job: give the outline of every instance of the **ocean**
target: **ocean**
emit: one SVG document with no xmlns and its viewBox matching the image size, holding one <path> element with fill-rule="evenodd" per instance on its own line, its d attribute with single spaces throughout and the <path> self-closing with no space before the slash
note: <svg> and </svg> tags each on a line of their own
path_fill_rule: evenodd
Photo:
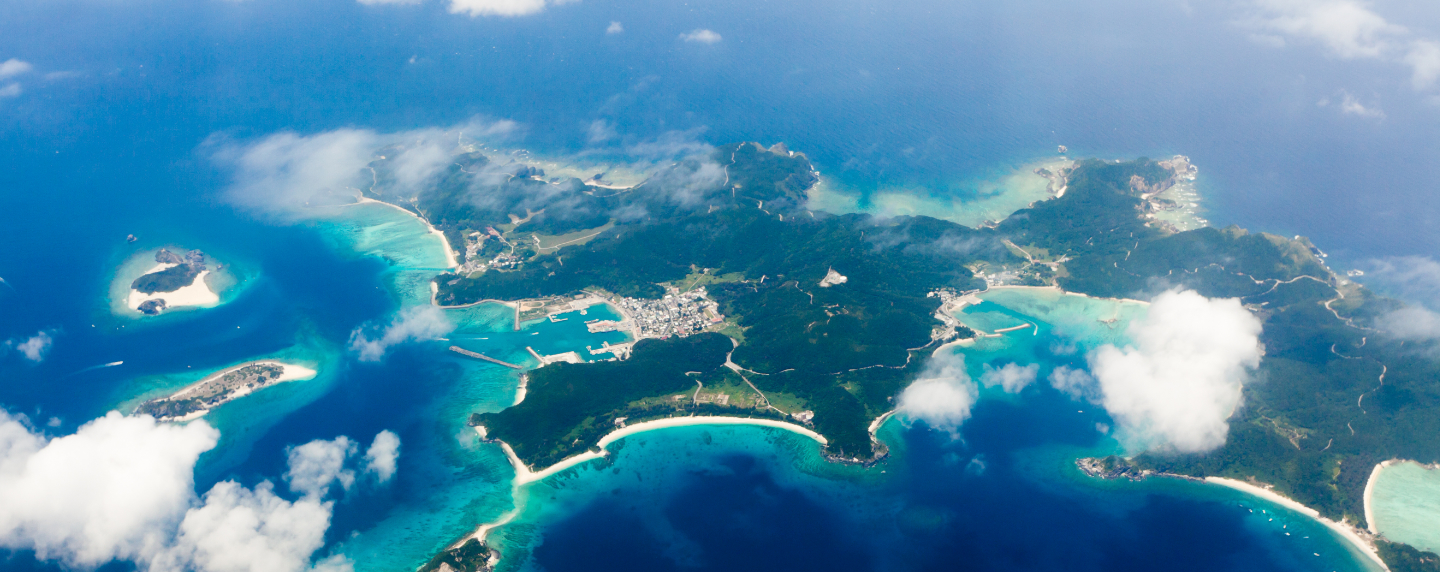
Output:
<svg viewBox="0 0 1440 572">
<path fill-rule="evenodd" d="M 642 155 L 693 142 L 780 141 L 811 156 L 832 190 L 861 208 L 889 190 L 947 201 L 985 198 L 1023 166 L 1051 158 L 1062 143 L 1077 157 L 1190 156 L 1199 167 L 1204 209 L 1212 222 L 1312 237 L 1336 264 L 1361 264 L 1372 257 L 1432 253 L 1440 243 L 1427 158 L 1436 154 L 1434 114 L 1393 69 L 1333 60 L 1312 49 L 1259 47 L 1218 8 L 1119 2 L 1085 5 L 957 2 L 575 2 L 526 18 L 470 19 L 435 3 L 371 7 L 347 1 L 97 3 L 0 4 L 0 60 L 21 57 L 36 68 L 0 106 L 0 340 L 53 331 L 54 347 L 42 363 L 0 358 L 0 404 L 64 434 L 109 411 L 231 365 L 268 356 L 317 364 L 318 378 L 268 389 L 211 413 L 223 441 L 195 469 L 198 491 L 230 478 L 249 486 L 284 474 L 286 447 L 345 434 L 364 441 L 386 428 L 404 443 L 396 480 L 338 502 L 322 554 L 345 553 L 360 571 L 410 569 L 453 540 L 512 509 L 511 470 L 499 448 L 479 442 L 464 420 L 512 404 L 518 380 L 514 371 L 460 357 L 438 341 L 399 346 L 381 363 L 359 362 L 346 346 L 352 332 L 428 300 L 427 280 L 444 262 L 422 224 L 390 208 L 357 206 L 300 224 L 236 207 L 224 196 L 231 174 L 212 159 L 219 142 L 354 127 L 387 132 L 460 123 L 474 117 L 515 120 L 523 129 L 505 144 L 556 156 Z M 758 428 L 688 428 L 631 436 L 613 457 L 529 487 L 520 519 L 494 533 L 511 564 L 536 569 L 1061 569 L 1368 570 L 1342 542 L 1299 515 L 1217 487 L 1174 481 L 1094 482 L 1075 475 L 1072 458 L 1116 450 L 1100 416 L 1045 388 L 1016 396 L 987 393 L 958 437 L 893 421 L 883 430 L 895 453 L 882 467 L 860 470 L 824 463 L 812 441 Z M 141 320 L 114 316 L 108 296 L 116 273 L 138 251 L 164 246 L 198 248 L 231 267 L 238 280 L 222 306 Z M 965 354 L 970 368 L 1024 358 L 1050 368 L 1073 359 L 1050 348 L 1075 336 L 1065 317 L 1117 308 L 1047 309 L 1048 302 L 1001 296 L 983 307 L 991 320 L 1035 320 L 1043 329 Z M 464 336 L 499 359 L 528 360 L 507 308 L 479 306 L 450 314 Z M 1383 121 L 1345 115 L 1317 103 L 1346 89 L 1385 107 Z M 556 349 L 593 338 L 567 329 L 537 336 Z M 713 45 L 684 42 L 679 35 L 703 27 L 724 38 Z M 21 552 L 0 564 L 4 570 L 46 569 Z M 1087 330 L 1089 344 L 1115 334 Z"/>
</svg>

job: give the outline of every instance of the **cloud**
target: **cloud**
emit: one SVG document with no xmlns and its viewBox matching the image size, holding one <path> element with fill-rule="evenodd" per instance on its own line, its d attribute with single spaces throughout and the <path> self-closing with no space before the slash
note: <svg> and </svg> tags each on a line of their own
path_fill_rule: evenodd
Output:
<svg viewBox="0 0 1440 572">
<path fill-rule="evenodd" d="M 1422 304 L 1432 308 L 1440 308 L 1440 262 L 1425 256 L 1401 256 L 1375 259 L 1365 264 L 1364 282 L 1368 285 L 1406 300 Z"/>
<path fill-rule="evenodd" d="M 33 67 L 30 63 L 17 59 L 11 58 L 0 63 L 0 79 L 6 79 L 28 73 L 32 71 Z"/>
<path fill-rule="evenodd" d="M 460 138 L 505 139 L 519 129 L 512 121 L 489 121 L 476 120 L 445 128 L 431 128 L 392 133 L 380 133 L 366 129 L 340 129 L 309 135 L 283 131 L 252 142 L 237 142 L 221 135 L 213 135 L 204 145 L 214 162 L 231 171 L 231 181 L 224 194 L 231 203 L 259 211 L 302 218 L 311 203 L 326 204 L 357 195 L 361 188 L 368 189 L 374 185 L 374 177 L 366 165 L 379 158 L 376 152 L 383 150 L 395 180 L 387 183 L 392 192 L 413 193 L 450 164 L 450 157 Z"/>
<path fill-rule="evenodd" d="M 289 473 L 290 482 L 304 481 L 302 498 L 292 502 L 279 497 L 268 480 L 250 489 L 230 480 L 218 483 L 199 499 L 193 490 L 194 466 L 200 455 L 216 446 L 220 433 L 202 420 L 183 425 L 158 423 L 150 416 L 123 416 L 116 411 L 85 424 L 72 435 L 50 438 L 29 428 L 26 419 L 0 410 L 0 548 L 33 551 L 40 560 L 61 562 L 72 568 L 92 568 L 117 560 L 134 562 L 139 569 L 160 572 L 300 571 L 304 570 L 349 571 L 353 565 L 342 556 L 331 556 L 311 566 L 311 556 L 323 546 L 334 502 L 325 500 L 321 482 L 335 482 L 347 468 L 331 464 L 325 456 L 335 449 L 354 450 L 347 437 L 313 442 L 291 449 Z M 384 440 L 377 435 L 377 443 L 385 450 Z"/>
<path fill-rule="evenodd" d="M 908 419 L 925 421 L 930 427 L 955 433 L 971 413 L 971 409 L 978 398 L 978 389 L 966 373 L 963 356 L 953 353 L 938 353 L 932 356 L 918 379 L 904 390 L 899 398 L 898 412 Z"/>
<path fill-rule="evenodd" d="M 624 33 L 624 29 L 621 23 L 617 21 L 612 21 L 606 29 L 606 35 L 612 35 Z"/>
<path fill-rule="evenodd" d="M 10 98 L 17 97 L 23 93 L 22 87 L 17 83 L 11 83 L 0 88 L 0 98 Z"/>
<path fill-rule="evenodd" d="M 1345 114 L 1371 118 L 1382 119 L 1386 116 L 1384 112 L 1377 107 L 1363 105 L 1355 96 L 1342 90 L 1340 93 L 1341 100 L 1338 106 L 1341 112 Z M 1325 107 L 1329 106 L 1331 102 L 1329 98 L 1324 98 L 1317 103 L 1321 107 Z"/>
<path fill-rule="evenodd" d="M 535 14 L 543 11 L 546 5 L 545 0 L 451 0 L 449 12 L 459 14 L 463 13 L 473 17 L 486 16 L 515 17 Z"/>
<path fill-rule="evenodd" d="M 0 410 L 0 546 L 14 550 L 34 550 L 40 560 L 59 560 L 72 567 L 92 568 L 116 559 L 144 562 L 156 557 L 169 543 L 171 529 L 193 500 L 193 468 L 200 454 L 214 447 L 220 434 L 202 420 L 184 425 L 160 424 L 148 416 L 127 417 L 114 412 L 81 426 L 75 434 L 51 439 L 29 430 L 19 419 Z"/>
<path fill-rule="evenodd" d="M 377 434 L 365 455 L 366 461 L 366 472 L 375 474 L 379 483 L 384 483 L 390 480 L 397 470 L 397 460 L 399 455 L 400 439 L 395 433 L 387 430 Z"/>
<path fill-rule="evenodd" d="M 1252 36 L 1261 39 L 1261 43 L 1274 46 L 1285 46 L 1285 38 L 1318 44 L 1331 54 L 1342 59 L 1370 59 L 1405 65 L 1411 68 L 1413 86 L 1417 89 L 1429 89 L 1440 77 L 1440 43 L 1418 36 L 1406 27 L 1391 22 L 1373 10 L 1370 3 L 1362 0 L 1254 0 L 1242 24 L 1256 31 Z"/>
<path fill-rule="evenodd" d="M 1154 298 L 1146 317 L 1132 322 L 1127 333 L 1136 344 L 1121 349 L 1109 344 L 1094 351 L 1087 358 L 1100 395 L 1099 401 L 1123 430 L 1130 444 L 1147 449 L 1182 452 L 1202 452 L 1224 444 L 1228 428 L 1227 420 L 1239 403 L 1241 386 L 1260 361 L 1263 351 L 1258 339 L 1262 324 L 1235 299 L 1208 299 L 1192 291 L 1168 291 Z"/>
<path fill-rule="evenodd" d="M 606 142 L 616 138 L 617 133 L 613 126 L 607 121 L 603 119 L 597 119 L 590 124 L 587 128 L 587 138 L 589 143 L 593 145 Z"/>
<path fill-rule="evenodd" d="M 423 0 L 357 0 L 360 4 L 369 5 L 407 5 L 420 3 Z"/>
<path fill-rule="evenodd" d="M 316 440 L 288 450 L 288 470 L 285 477 L 291 490 L 309 497 L 322 497 L 328 492 L 332 485 L 338 482 L 344 490 L 348 491 L 355 481 L 355 472 L 346 468 L 346 459 L 356 452 L 358 446 L 344 435 L 329 441 Z"/>
<path fill-rule="evenodd" d="M 1099 402 L 1100 396 L 1093 377 L 1084 370 L 1071 368 L 1067 366 L 1059 366 L 1052 371 L 1048 378 L 1052 387 L 1068 395 L 1073 399 L 1094 402 Z"/>
<path fill-rule="evenodd" d="M 297 572 L 308 569 L 311 555 L 323 545 L 325 532 L 329 527 L 333 503 L 308 496 L 294 502 L 286 501 L 275 494 L 273 484 L 264 481 L 251 490 L 230 480 L 215 485 L 205 496 L 203 504 L 187 511 L 179 527 L 176 542 L 152 563 L 150 570 L 264 571 Z M 348 570 L 353 567 L 343 557 L 326 559 L 323 570 Z"/>
<path fill-rule="evenodd" d="M 28 338 L 21 340 L 14 339 L 6 341 L 0 348 L 15 349 L 27 360 L 33 363 L 42 362 L 53 344 L 53 330 L 43 330 Z M 4 351 L 0 351 L 1 356 Z"/>
<path fill-rule="evenodd" d="M 709 29 L 696 29 L 690 32 L 682 34 L 678 37 L 683 41 L 688 42 L 708 44 L 714 44 L 719 42 L 723 39 L 721 35 Z"/>
<path fill-rule="evenodd" d="M 373 338 L 365 332 L 375 327 L 361 327 L 352 332 L 349 342 L 350 350 L 358 355 L 358 360 L 372 362 L 381 360 L 392 346 L 406 342 L 438 338 L 452 331 L 454 327 L 446 318 L 443 311 L 433 306 L 428 305 L 408 308 L 395 316 L 380 336 Z"/>
<path fill-rule="evenodd" d="M 1367 286 L 1388 295 L 1405 300 L 1409 305 L 1386 313 L 1375 320 L 1373 326 L 1400 340 L 1424 341 L 1440 339 L 1440 315 L 1431 309 L 1440 308 L 1440 262 L 1426 256 L 1401 256 L 1375 259 L 1363 265 L 1365 272 L 1363 280 Z"/>
<path fill-rule="evenodd" d="M 1035 381 L 1037 377 L 1039 368 L 1038 364 L 1032 364 L 1024 366 L 1014 363 L 1009 363 L 998 369 L 988 364 L 984 364 L 980 380 L 981 384 L 987 387 L 1001 386 L 1006 393 L 1018 393 Z"/>
</svg>

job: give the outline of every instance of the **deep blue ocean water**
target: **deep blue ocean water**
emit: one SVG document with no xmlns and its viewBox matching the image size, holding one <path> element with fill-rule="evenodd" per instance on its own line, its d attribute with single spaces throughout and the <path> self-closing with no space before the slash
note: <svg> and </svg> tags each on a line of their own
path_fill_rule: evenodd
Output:
<svg viewBox="0 0 1440 572">
<path fill-rule="evenodd" d="M 34 63 L 19 95 L 0 104 L 0 340 L 54 330 L 55 348 L 39 366 L 0 357 L 0 406 L 40 421 L 58 417 L 61 435 L 131 398 L 150 379 L 298 351 L 325 364 L 316 382 L 269 390 L 214 412 L 225 441 L 196 468 L 198 489 L 231 477 L 249 485 L 283 474 L 286 446 L 344 434 L 363 440 L 386 428 L 403 438 L 399 474 L 388 487 L 356 493 L 338 504 L 324 552 L 343 551 L 363 570 L 406 570 L 457 537 L 511 508 L 510 470 L 496 447 L 480 445 L 463 422 L 470 412 L 498 410 L 512 402 L 516 378 L 509 370 L 467 361 L 434 344 L 402 345 L 381 364 L 358 363 L 343 347 L 353 329 L 389 318 L 401 305 L 395 258 L 347 249 L 341 232 L 321 224 L 294 225 L 235 209 L 222 196 L 229 176 L 210 159 L 212 135 L 248 140 L 282 130 L 310 133 L 342 127 L 402 130 L 483 118 L 518 120 L 525 128 L 516 144 L 550 153 L 613 152 L 676 130 L 702 142 L 784 141 L 853 193 L 904 183 L 955 196 L 1065 143 L 1077 157 L 1192 156 L 1211 220 L 1288 234 L 1308 234 L 1337 261 L 1356 263 L 1375 256 L 1434 253 L 1440 245 L 1431 158 L 1440 152 L 1434 108 L 1408 87 L 1401 69 L 1329 59 L 1313 48 L 1261 48 L 1219 8 L 1131 2 L 1072 5 L 960 2 L 579 2 L 520 19 L 473 19 L 446 13 L 442 5 L 368 6 L 342 1 L 63 2 L 0 4 L 0 56 Z M 888 429 L 898 451 L 883 477 L 825 467 L 808 441 L 765 430 L 680 430 L 632 438 L 604 474 L 650 483 L 641 489 L 586 467 L 500 535 L 547 570 L 712 568 L 797 569 L 1123 569 L 1338 570 L 1357 566 L 1332 538 L 1297 545 L 1250 515 L 1261 506 L 1231 493 L 1181 483 L 1097 484 L 1064 476 L 1074 455 L 1113 446 L 1057 394 L 1040 392 L 1020 397 L 987 396 L 958 440 L 922 428 Z M 197 247 L 244 270 L 243 290 L 227 305 L 139 322 L 112 318 L 103 299 L 114 269 L 136 248 Z M 1385 107 L 1384 120 L 1345 116 L 1316 103 L 1343 90 Z M 479 309 L 461 329 L 472 335 L 509 328 L 504 311 Z M 677 35 L 703 26 L 724 36 L 716 45 L 686 44 Z M 586 133 L 595 121 L 607 121 L 620 138 L 593 144 Z M 0 567 L 24 571 L 35 566 L 22 553 Z M 623 22 L 624 34 L 605 35 L 610 21 Z"/>
</svg>

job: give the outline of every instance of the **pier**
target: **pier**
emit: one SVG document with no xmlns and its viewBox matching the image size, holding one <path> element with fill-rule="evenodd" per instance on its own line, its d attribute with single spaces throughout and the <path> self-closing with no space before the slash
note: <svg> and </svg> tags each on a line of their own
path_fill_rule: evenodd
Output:
<svg viewBox="0 0 1440 572">
<path fill-rule="evenodd" d="M 523 369 L 523 367 L 503 361 L 475 352 L 451 345 L 449 350 L 466 356 L 483 360 L 513 369 Z"/>
</svg>

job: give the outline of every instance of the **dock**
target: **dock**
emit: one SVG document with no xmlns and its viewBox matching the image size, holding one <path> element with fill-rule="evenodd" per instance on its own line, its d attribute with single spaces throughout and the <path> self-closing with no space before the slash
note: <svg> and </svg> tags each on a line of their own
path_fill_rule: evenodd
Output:
<svg viewBox="0 0 1440 572">
<path fill-rule="evenodd" d="M 466 356 L 483 360 L 513 369 L 523 369 L 523 367 L 503 361 L 475 352 L 451 345 L 449 350 Z"/>
</svg>

